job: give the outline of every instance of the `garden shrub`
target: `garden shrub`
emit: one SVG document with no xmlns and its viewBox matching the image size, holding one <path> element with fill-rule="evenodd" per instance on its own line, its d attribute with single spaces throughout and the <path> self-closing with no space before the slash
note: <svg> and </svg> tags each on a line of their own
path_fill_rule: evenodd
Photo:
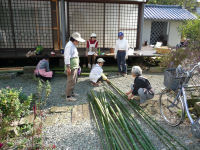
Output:
<svg viewBox="0 0 200 150">
<path fill-rule="evenodd" d="M 196 65 L 200 60 L 200 16 L 198 19 L 194 20 L 189 20 L 184 22 L 178 29 L 181 35 L 187 39 L 188 39 L 188 46 L 185 48 L 178 49 L 174 51 L 167 55 L 163 56 L 161 61 L 160 65 L 166 67 L 177 67 L 180 63 L 184 68 L 189 69 L 191 69 L 195 63 Z"/>
<path fill-rule="evenodd" d="M 10 133 L 6 130 L 14 121 L 18 121 L 23 117 L 29 113 L 30 102 L 32 101 L 32 96 L 22 96 L 21 91 L 23 90 L 19 89 L 10 88 L 0 89 L 0 113 L 2 117 L 1 119 L 0 132 L 0 140 L 6 139 L 9 134 Z"/>
</svg>

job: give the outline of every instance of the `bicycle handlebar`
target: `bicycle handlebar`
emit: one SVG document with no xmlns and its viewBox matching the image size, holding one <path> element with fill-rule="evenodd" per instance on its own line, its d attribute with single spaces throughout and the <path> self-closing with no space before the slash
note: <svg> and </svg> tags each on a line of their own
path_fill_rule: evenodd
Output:
<svg viewBox="0 0 200 150">
<path fill-rule="evenodd" d="M 186 71 L 182 70 L 182 66 L 180 64 L 177 68 L 177 70 L 181 71 L 179 70 L 181 70 L 182 73 L 187 75 L 184 77 L 190 77 L 190 76 L 198 66 L 200 69 L 200 62 L 198 62 L 198 64 L 193 67 L 190 71 Z M 181 76 L 179 76 L 175 78 L 178 78 L 176 79 L 181 78 L 185 76 L 183 76 L 179 77 Z"/>
<path fill-rule="evenodd" d="M 198 62 L 198 64 L 193 67 L 189 72 L 191 73 L 195 71 L 194 70 L 198 67 L 200 67 L 200 62 Z"/>
</svg>

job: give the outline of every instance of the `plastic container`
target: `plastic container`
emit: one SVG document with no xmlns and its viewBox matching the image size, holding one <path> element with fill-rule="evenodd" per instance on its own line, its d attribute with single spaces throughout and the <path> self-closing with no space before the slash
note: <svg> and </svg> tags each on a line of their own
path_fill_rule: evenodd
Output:
<svg viewBox="0 0 200 150">
<path fill-rule="evenodd" d="M 99 47 L 98 51 L 98 55 L 101 55 L 101 52 Z"/>
</svg>

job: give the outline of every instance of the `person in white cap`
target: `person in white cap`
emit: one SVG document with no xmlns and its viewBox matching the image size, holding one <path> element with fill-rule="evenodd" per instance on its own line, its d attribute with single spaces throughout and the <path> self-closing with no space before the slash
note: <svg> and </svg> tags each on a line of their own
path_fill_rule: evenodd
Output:
<svg viewBox="0 0 200 150">
<path fill-rule="evenodd" d="M 87 58 L 88 56 L 88 68 L 92 68 L 92 65 L 96 64 L 95 63 L 96 58 L 97 54 L 98 41 L 96 39 L 96 34 L 94 33 L 92 33 L 89 40 L 87 41 L 86 54 Z"/>
<path fill-rule="evenodd" d="M 99 86 L 99 83 L 103 80 L 107 81 L 108 83 L 109 81 L 105 75 L 104 76 L 102 67 L 105 61 L 104 59 L 100 58 L 97 59 L 97 64 L 93 67 L 90 73 L 89 78 L 91 82 L 92 85 L 95 86 Z"/>
<path fill-rule="evenodd" d="M 71 101 L 77 100 L 74 97 L 74 92 L 73 92 L 75 84 L 76 84 L 77 80 L 77 71 L 79 67 L 79 56 L 78 51 L 76 46 L 80 43 L 78 42 L 85 42 L 85 40 L 81 38 L 81 37 L 80 33 L 76 32 L 71 35 L 70 40 L 66 45 L 64 51 L 64 62 L 66 66 L 67 81 L 66 92 L 66 100 Z"/>
</svg>

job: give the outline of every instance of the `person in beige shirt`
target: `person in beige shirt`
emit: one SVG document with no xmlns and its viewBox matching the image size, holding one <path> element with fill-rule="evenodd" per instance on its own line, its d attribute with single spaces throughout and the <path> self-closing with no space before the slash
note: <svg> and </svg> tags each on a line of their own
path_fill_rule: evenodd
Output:
<svg viewBox="0 0 200 150">
<path fill-rule="evenodd" d="M 80 42 L 85 42 L 85 40 L 81 38 L 81 37 L 80 33 L 76 32 L 71 35 L 70 40 L 66 45 L 64 51 L 64 60 L 66 67 L 67 80 L 66 93 L 66 100 L 69 101 L 75 101 L 76 99 L 74 97 L 75 95 L 73 91 L 76 83 L 77 81 L 77 73 L 79 66 L 79 57 L 77 47 L 76 47 L 79 43 Z"/>
</svg>

